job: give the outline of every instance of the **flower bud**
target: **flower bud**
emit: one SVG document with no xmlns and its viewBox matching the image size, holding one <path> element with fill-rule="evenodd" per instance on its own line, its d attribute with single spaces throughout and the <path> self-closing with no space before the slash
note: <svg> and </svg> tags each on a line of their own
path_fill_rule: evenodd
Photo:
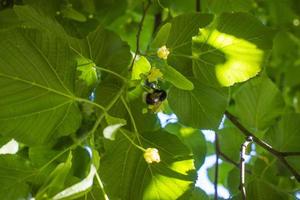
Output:
<svg viewBox="0 0 300 200">
<path fill-rule="evenodd" d="M 160 47 L 157 51 L 157 56 L 162 59 L 166 60 L 168 57 L 169 53 L 170 53 L 168 48 L 164 45 L 165 46 Z"/>
<path fill-rule="evenodd" d="M 155 162 L 159 163 L 160 161 L 160 156 L 158 150 L 155 148 L 147 148 L 145 152 L 144 153 L 144 158 L 147 163 L 151 163 Z"/>
</svg>

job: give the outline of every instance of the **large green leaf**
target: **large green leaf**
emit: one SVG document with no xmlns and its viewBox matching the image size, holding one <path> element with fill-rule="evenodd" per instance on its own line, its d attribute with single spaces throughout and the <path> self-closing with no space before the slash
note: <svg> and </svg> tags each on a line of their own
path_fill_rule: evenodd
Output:
<svg viewBox="0 0 300 200">
<path fill-rule="evenodd" d="M 168 59 L 168 63 L 175 68 L 185 75 L 188 74 L 189 76 L 192 69 L 192 62 L 190 57 L 192 54 L 191 46 L 192 42 L 192 37 L 198 33 L 199 28 L 202 28 L 208 25 L 212 21 L 213 17 L 212 15 L 206 14 L 192 13 L 187 14 L 183 14 L 178 16 L 173 19 L 171 23 L 171 27 L 166 45 L 170 50 L 170 54 Z"/>
<path fill-rule="evenodd" d="M 268 200 L 272 199 L 273 200 L 284 200 L 289 199 L 289 195 L 285 193 L 269 183 L 262 180 L 256 179 L 255 179 L 248 184 L 246 188 L 247 194 L 247 198 L 251 199 Z M 235 200 L 240 199 L 241 199 L 241 196 L 237 197 L 232 198 Z"/>
<path fill-rule="evenodd" d="M 72 133 L 78 128 L 81 118 L 76 102 L 76 98 L 73 94 L 74 78 L 75 66 L 73 54 L 68 50 L 68 46 L 64 41 L 47 34 L 41 34 L 35 31 L 13 30 L 15 31 L 5 32 L 1 33 L 0 50 L 0 111 L 0 124 L 1 134 L 11 137 L 28 144 L 36 144 L 48 142 L 53 139 Z"/>
<path fill-rule="evenodd" d="M 79 40 L 73 40 L 70 44 L 72 48 L 77 54 L 78 57 L 83 56 L 91 60 L 99 67 L 106 68 L 112 71 L 116 72 L 120 74 L 128 74 L 128 66 L 130 62 L 131 58 L 129 47 L 126 43 L 121 40 L 117 34 L 111 31 L 105 29 L 100 25 L 95 31 L 90 33 L 85 39 Z"/>
<path fill-rule="evenodd" d="M 227 105 L 228 97 L 227 89 L 216 89 L 206 85 L 196 80 L 193 81 L 194 86 L 194 90 L 188 91 L 181 90 L 174 87 L 171 88 L 169 93 L 168 100 L 170 106 L 179 119 L 184 125 L 189 126 L 196 128 L 207 129 L 216 129 L 220 122 Z"/>
<path fill-rule="evenodd" d="M 280 121 L 267 132 L 266 137 L 267 140 L 271 146 L 280 151 L 295 152 L 300 152 L 300 144 L 299 146 L 300 132 L 299 126 L 300 120 L 300 114 L 287 114 L 282 117 Z"/>
<path fill-rule="evenodd" d="M 8 199 L 12 200 L 21 199 L 28 197 L 30 190 L 29 183 L 28 185 L 28 180 L 32 178 L 35 174 L 36 172 L 28 163 L 28 162 L 20 157 L 15 155 L 1 155 L 0 158 L 0 185 L 1 183 L 0 192 L 0 198 L 3 199 Z"/>
<path fill-rule="evenodd" d="M 266 53 L 265 50 L 270 49 L 272 45 L 272 40 L 273 32 L 260 23 L 259 21 L 250 15 L 243 13 L 223 13 L 214 22 L 210 28 L 204 28 L 199 30 L 199 36 L 193 38 L 193 69 L 194 73 L 199 79 L 212 85 L 230 86 L 237 82 L 243 82 L 256 75 L 261 70 Z"/>
<path fill-rule="evenodd" d="M 175 124 L 168 124 L 165 128 L 168 132 L 177 136 L 186 146 L 190 148 L 194 155 L 195 165 L 196 169 L 199 169 L 200 167 L 203 163 L 205 158 L 206 152 L 206 142 L 204 137 L 201 131 L 199 130 L 188 127 L 185 127 L 177 123 Z"/>
<path fill-rule="evenodd" d="M 143 156 L 143 152 L 132 145 L 127 138 L 120 134 L 116 141 L 112 142 L 108 141 L 106 144 L 106 151 L 101 160 L 100 171 L 100 175 L 105 186 L 106 191 L 111 199 L 144 199 L 155 200 L 176 199 L 189 189 L 189 185 L 192 184 L 195 179 L 193 160 L 189 155 L 190 151 L 174 136 L 162 131 L 156 132 L 142 133 L 141 142 L 144 148 L 153 147 L 159 150 L 161 161 L 160 163 L 147 164 Z M 132 135 L 133 133 L 123 131 L 138 144 L 138 140 Z"/>
<path fill-rule="evenodd" d="M 36 28 L 44 32 L 50 32 L 57 35 L 58 36 L 63 37 L 67 37 L 66 33 L 61 25 L 55 21 L 54 17 L 50 17 L 50 16 L 42 12 L 27 5 L 25 6 L 16 6 L 15 5 L 14 10 L 19 19 L 22 23 L 23 28 Z"/>
<path fill-rule="evenodd" d="M 221 129 L 218 133 L 220 149 L 220 151 L 230 158 L 232 160 L 238 163 L 239 161 L 239 157 L 240 149 L 242 144 L 245 140 L 245 138 L 240 132 L 237 128 L 233 127 L 229 127 L 227 128 Z"/>
<path fill-rule="evenodd" d="M 248 11 L 249 10 L 254 6 L 254 4 L 253 0 L 205 0 L 208 5 L 208 9 L 215 13 L 230 12 Z"/>
<path fill-rule="evenodd" d="M 236 114 L 243 123 L 245 125 L 254 130 L 264 130 L 273 123 L 276 118 L 282 114 L 284 107 L 284 101 L 279 90 L 273 82 L 268 78 L 263 76 L 263 77 L 256 78 L 249 81 L 239 88 L 239 89 L 235 95 L 235 108 L 237 112 Z"/>
</svg>

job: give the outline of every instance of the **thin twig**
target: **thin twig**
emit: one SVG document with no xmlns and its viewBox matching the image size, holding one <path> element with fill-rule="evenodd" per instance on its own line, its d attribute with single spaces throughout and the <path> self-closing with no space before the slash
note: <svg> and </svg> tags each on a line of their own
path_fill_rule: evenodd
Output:
<svg viewBox="0 0 300 200">
<path fill-rule="evenodd" d="M 237 167 L 238 169 L 240 165 L 238 162 L 236 162 L 230 158 L 220 150 L 219 153 L 219 154 L 223 159 L 223 160 L 228 162 Z M 246 172 L 250 174 L 251 174 L 251 171 L 248 169 L 246 169 Z"/>
<path fill-rule="evenodd" d="M 215 172 L 214 188 L 215 191 L 214 195 L 214 199 L 217 200 L 218 200 L 218 174 L 219 168 L 218 170 L 219 166 L 219 151 L 220 153 L 219 145 L 218 136 L 216 132 L 215 134 L 215 149 L 216 157 Z"/>
<path fill-rule="evenodd" d="M 285 157 L 292 156 L 300 156 L 300 152 L 281 152 L 281 155 Z"/>
<path fill-rule="evenodd" d="M 247 146 L 251 143 L 252 143 L 253 140 L 251 136 L 247 136 L 245 142 L 241 145 L 240 156 L 240 188 L 242 195 L 242 199 L 245 200 L 246 200 L 246 196 L 245 179 L 245 159 Z"/>
<path fill-rule="evenodd" d="M 145 6 L 145 3 L 143 3 L 143 14 L 141 20 L 139 24 L 138 30 L 136 36 L 136 50 L 132 61 L 130 65 L 129 71 L 133 70 L 132 69 L 137 56 L 140 52 L 140 36 L 142 29 L 145 18 L 147 11 L 149 8 L 151 3 L 150 2 L 149 0 Z"/>
<path fill-rule="evenodd" d="M 263 148 L 268 151 L 280 160 L 283 165 L 291 172 L 298 182 L 300 182 L 300 174 L 286 161 L 285 157 L 287 156 L 291 156 L 289 153 L 289 152 L 281 152 L 274 149 L 268 144 L 262 140 L 258 138 L 244 127 L 237 119 L 236 117 L 227 111 L 225 111 L 225 114 L 228 119 L 246 136 L 250 136 L 252 137 L 254 142 Z M 293 152 L 291 152 L 294 156 L 296 154 Z M 297 154 L 298 156 L 298 151 Z"/>
</svg>

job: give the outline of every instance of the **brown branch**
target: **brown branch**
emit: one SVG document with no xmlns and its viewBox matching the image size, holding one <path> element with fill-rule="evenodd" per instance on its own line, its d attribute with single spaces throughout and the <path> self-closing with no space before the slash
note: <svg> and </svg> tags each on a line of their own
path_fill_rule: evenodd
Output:
<svg viewBox="0 0 300 200">
<path fill-rule="evenodd" d="M 149 0 L 146 4 L 146 6 L 144 2 L 143 3 L 143 14 L 141 20 L 139 24 L 138 30 L 136 36 L 136 50 L 132 61 L 130 65 L 129 71 L 131 71 L 133 67 L 135 61 L 137 57 L 137 54 L 141 53 L 140 52 L 140 36 L 142 29 L 143 25 L 146 15 L 147 12 L 151 4 Z"/>
<path fill-rule="evenodd" d="M 243 200 L 246 200 L 246 196 L 245 179 L 245 159 L 247 146 L 252 143 L 253 139 L 252 140 L 252 136 L 247 136 L 245 142 L 241 145 L 240 154 L 240 184 L 240 188 Z"/>
<path fill-rule="evenodd" d="M 300 152 L 281 152 L 281 155 L 285 157 L 292 156 L 300 156 Z"/>
<path fill-rule="evenodd" d="M 220 151 L 218 137 L 217 133 L 215 133 L 215 146 L 216 160 L 215 173 L 214 188 L 215 192 L 214 195 L 214 199 L 217 200 L 218 200 L 218 174 L 219 168 L 218 170 L 219 166 L 219 155 Z"/>
<path fill-rule="evenodd" d="M 300 182 L 300 174 L 287 162 L 285 158 L 286 156 L 290 156 L 289 152 L 281 152 L 274 149 L 268 144 L 262 140 L 258 138 L 249 131 L 238 121 L 236 117 L 227 111 L 225 111 L 225 114 L 228 119 L 246 136 L 251 136 L 254 142 L 263 148 L 268 151 L 280 160 L 283 165 L 291 172 L 298 182 Z M 295 155 L 292 151 L 291 153 L 294 155 Z"/>
</svg>

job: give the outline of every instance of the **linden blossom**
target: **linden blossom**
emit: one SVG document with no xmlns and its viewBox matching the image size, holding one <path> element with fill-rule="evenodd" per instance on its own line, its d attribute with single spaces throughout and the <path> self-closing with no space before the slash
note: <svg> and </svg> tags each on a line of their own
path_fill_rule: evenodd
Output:
<svg viewBox="0 0 300 200">
<path fill-rule="evenodd" d="M 147 148 L 144 153 L 144 158 L 146 162 L 151 164 L 152 163 L 154 162 L 159 163 L 161 161 L 160 158 L 159 152 L 158 149 L 154 148 Z"/>
</svg>

